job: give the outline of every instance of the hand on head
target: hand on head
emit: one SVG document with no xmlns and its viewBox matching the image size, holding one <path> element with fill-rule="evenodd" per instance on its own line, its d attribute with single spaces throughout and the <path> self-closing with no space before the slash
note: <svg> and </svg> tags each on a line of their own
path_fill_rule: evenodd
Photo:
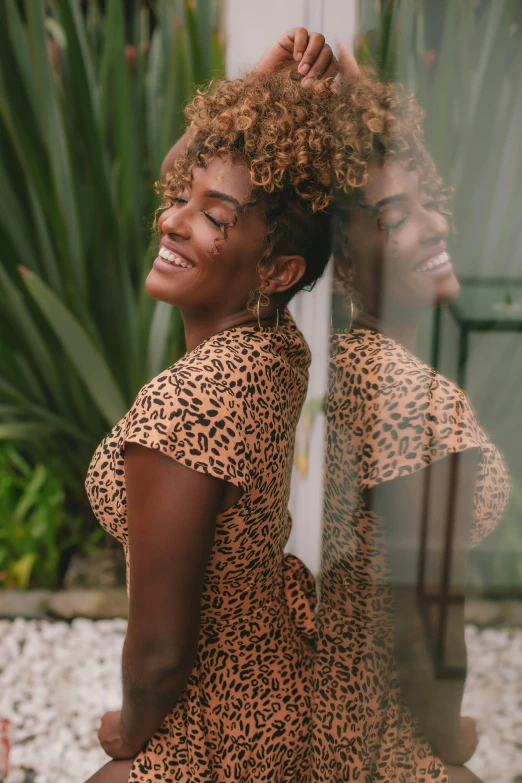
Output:
<svg viewBox="0 0 522 783">
<path fill-rule="evenodd" d="M 319 90 L 324 89 L 325 84 L 333 81 L 339 71 L 339 64 L 331 48 L 321 33 L 314 32 L 310 33 L 303 27 L 297 27 L 286 32 L 272 45 L 268 48 L 256 66 L 253 72 L 266 73 L 273 73 L 278 70 L 285 69 L 299 73 L 303 78 L 303 86 L 313 86 Z"/>
<path fill-rule="evenodd" d="M 273 44 L 267 49 L 253 71 L 260 73 L 273 73 L 278 70 L 287 68 L 289 72 L 294 71 L 303 76 L 303 86 L 312 86 L 318 90 L 324 89 L 325 84 L 331 84 L 334 80 L 338 73 L 350 78 L 360 74 L 359 67 L 353 54 L 342 42 L 338 42 L 338 60 L 335 56 L 331 47 L 326 41 L 324 35 L 315 32 L 309 33 L 304 27 L 297 27 L 286 32 Z"/>
</svg>

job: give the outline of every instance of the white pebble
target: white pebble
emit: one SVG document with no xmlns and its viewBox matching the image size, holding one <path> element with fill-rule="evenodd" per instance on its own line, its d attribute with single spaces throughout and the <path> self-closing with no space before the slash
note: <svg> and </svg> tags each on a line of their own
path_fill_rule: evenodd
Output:
<svg viewBox="0 0 522 783">
<path fill-rule="evenodd" d="M 39 783 L 82 783 L 107 761 L 96 737 L 102 713 L 121 707 L 120 662 L 126 624 L 123 619 L 96 621 L 77 619 L 71 623 L 17 620 L 0 622 L 0 717 L 8 717 L 13 725 L 11 771 L 5 783 L 25 783 L 26 779 Z M 468 672 L 462 712 L 476 718 L 480 740 L 477 751 L 468 766 L 485 783 L 511 783 L 522 771 L 522 629 L 480 629 L 470 626 L 465 629 L 468 654 Z"/>
<path fill-rule="evenodd" d="M 78 619 L 71 623 L 17 620 L 0 622 L 0 717 L 10 718 L 12 725 L 11 771 L 4 783 L 25 783 L 26 779 L 39 783 L 82 783 L 108 761 L 99 744 L 96 736 L 103 712 L 121 707 L 120 662 L 126 624 L 124 620 L 109 620 L 100 622 Z"/>
</svg>

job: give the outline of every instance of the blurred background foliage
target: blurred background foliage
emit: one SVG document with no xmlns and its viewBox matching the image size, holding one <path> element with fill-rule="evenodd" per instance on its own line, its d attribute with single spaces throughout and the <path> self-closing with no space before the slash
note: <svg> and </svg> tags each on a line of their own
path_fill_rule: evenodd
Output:
<svg viewBox="0 0 522 783">
<path fill-rule="evenodd" d="M 522 200 L 522 146 L 519 139 L 522 126 L 522 2 L 516 0 L 371 0 L 359 3 L 360 17 L 356 53 L 359 62 L 371 64 L 382 79 L 396 81 L 415 94 L 426 113 L 425 129 L 427 146 L 446 184 L 453 188 L 452 208 L 456 233 L 451 237 L 453 259 L 460 277 L 522 278 L 522 222 L 519 217 Z M 522 358 L 518 334 L 497 337 L 485 334 L 475 338 L 466 388 L 478 410 L 479 418 L 507 457 L 514 484 L 510 505 L 500 525 L 481 547 L 471 553 L 470 578 L 473 589 L 484 593 L 522 592 L 522 501 L 520 427 L 522 400 L 520 393 Z M 443 373 L 454 375 L 457 336 L 446 318 Z M 426 324 L 418 347 L 429 362 L 430 358 L 430 323 Z"/>
<path fill-rule="evenodd" d="M 0 348 L 0 440 L 8 441 L 0 454 L 0 586 L 54 586 L 74 548 L 93 543 L 94 524 L 83 487 L 87 465 L 98 442 L 128 409 L 141 385 L 180 356 L 184 349 L 181 321 L 176 309 L 149 299 L 143 284 L 154 257 L 151 226 L 158 199 L 153 189 L 165 154 L 183 126 L 183 108 L 196 86 L 224 73 L 224 50 L 220 35 L 220 0 L 116 0 L 104 3 L 99 0 L 15 0 L 0 3 Z"/>
<path fill-rule="evenodd" d="M 33 464 L 24 458 L 15 444 L 3 440 L 0 444 L 0 554 L 0 587 L 24 589 L 35 584 L 42 589 L 55 589 L 61 584 L 63 553 L 79 550 L 87 554 L 97 551 L 104 537 L 102 529 L 96 526 L 90 533 L 86 531 L 81 519 L 72 518 L 66 507 L 64 486 L 60 478 L 59 465 Z"/>
</svg>

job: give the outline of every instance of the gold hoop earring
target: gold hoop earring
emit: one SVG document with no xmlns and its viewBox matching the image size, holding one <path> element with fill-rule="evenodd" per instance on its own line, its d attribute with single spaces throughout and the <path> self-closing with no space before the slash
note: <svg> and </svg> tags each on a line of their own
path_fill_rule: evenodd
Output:
<svg viewBox="0 0 522 783">
<path fill-rule="evenodd" d="M 342 328 L 336 329 L 333 325 L 333 311 L 332 309 L 331 314 L 330 321 L 331 331 L 337 334 L 349 334 L 352 329 L 354 318 L 354 309 L 353 298 L 349 294 L 347 298 L 348 298 L 350 302 L 350 320 L 348 328 Z"/>
<path fill-rule="evenodd" d="M 261 328 L 260 317 L 260 310 L 261 294 L 262 296 L 261 291 L 259 291 L 257 303 L 257 316 L 258 324 L 259 328 Z"/>
<path fill-rule="evenodd" d="M 258 325 L 261 330 L 260 315 L 260 305 L 262 293 L 263 292 L 259 291 L 257 303 L 256 307 L 258 324 Z M 280 315 L 278 307 L 276 310 L 276 323 L 273 329 L 274 332 L 278 330 L 280 319 Z"/>
<path fill-rule="evenodd" d="M 352 329 L 354 317 L 354 308 L 353 299 L 350 295 L 349 300 L 350 298 L 350 321 L 349 326 L 346 333 L 350 333 Z"/>
</svg>

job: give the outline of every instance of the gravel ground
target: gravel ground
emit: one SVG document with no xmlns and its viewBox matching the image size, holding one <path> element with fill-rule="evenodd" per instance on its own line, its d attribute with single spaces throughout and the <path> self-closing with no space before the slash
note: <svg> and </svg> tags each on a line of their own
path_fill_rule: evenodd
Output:
<svg viewBox="0 0 522 783">
<path fill-rule="evenodd" d="M 76 620 L 71 623 L 17 620 L 0 622 L 0 716 L 9 717 L 13 724 L 12 770 L 5 783 L 82 783 L 108 760 L 95 739 L 99 720 L 105 710 L 120 708 L 121 696 L 119 677 L 120 656 L 126 624 L 123 620 L 98 621 Z M 464 702 L 464 713 L 477 718 L 480 741 L 478 749 L 469 766 L 486 783 L 522 783 L 522 629 L 479 629 L 469 626 L 467 630 L 469 673 Z"/>
<path fill-rule="evenodd" d="M 479 737 L 479 743 L 476 753 L 467 766 L 486 783 L 522 783 L 522 629 L 479 629 L 469 625 L 466 630 L 466 639 L 468 654 L 468 673 L 462 713 L 476 718 Z"/>
<path fill-rule="evenodd" d="M 97 743 L 97 733 L 101 716 L 106 710 L 121 708 L 120 657 L 126 626 L 125 620 L 93 621 L 78 619 L 69 624 L 63 622 L 17 620 L 0 622 L 0 716 L 9 718 L 13 725 L 11 757 L 11 771 L 5 783 L 82 783 L 109 759 Z"/>
</svg>

